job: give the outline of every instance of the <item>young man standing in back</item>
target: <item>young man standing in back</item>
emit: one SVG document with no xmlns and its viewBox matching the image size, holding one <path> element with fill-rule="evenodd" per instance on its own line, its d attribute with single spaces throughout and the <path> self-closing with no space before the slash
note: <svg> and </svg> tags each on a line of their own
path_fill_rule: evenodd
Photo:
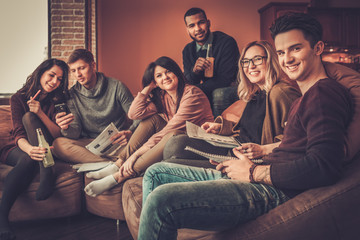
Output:
<svg viewBox="0 0 360 240">
<path fill-rule="evenodd" d="M 237 99 L 236 87 L 230 87 L 232 83 L 236 83 L 236 78 L 238 71 L 239 50 L 235 39 L 228 35 L 220 31 L 210 32 L 210 21 L 207 17 L 204 10 L 197 8 L 191 8 L 184 14 L 184 19 L 188 33 L 193 41 L 185 46 L 183 50 L 183 56 L 184 74 L 189 82 L 199 87 L 208 97 L 213 109 L 214 116 L 218 116 Z M 212 54 L 213 60 L 212 62 L 206 57 L 210 44 L 212 47 Z M 207 75 L 206 72 L 212 68 L 212 75 Z"/>
</svg>

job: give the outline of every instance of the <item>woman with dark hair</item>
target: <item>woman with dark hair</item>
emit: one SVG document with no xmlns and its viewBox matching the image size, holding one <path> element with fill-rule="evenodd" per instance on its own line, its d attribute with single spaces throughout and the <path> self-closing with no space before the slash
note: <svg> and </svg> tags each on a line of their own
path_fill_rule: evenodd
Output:
<svg viewBox="0 0 360 240">
<path fill-rule="evenodd" d="M 10 210 L 16 199 L 31 183 L 40 165 L 40 184 L 36 194 L 36 200 L 46 200 L 52 193 L 55 178 L 51 167 L 45 168 L 42 162 L 46 149 L 38 146 L 38 141 L 36 131 L 37 128 L 41 128 L 46 140 L 50 145 L 54 139 L 60 136 L 60 129 L 55 122 L 55 110 L 54 105 L 60 102 L 64 102 L 67 94 L 68 80 L 68 67 L 66 63 L 60 60 L 54 59 L 48 59 L 41 63 L 28 78 L 24 86 L 13 95 L 10 100 L 13 127 L 12 134 L 14 141 L 3 148 L 0 153 L 0 160 L 5 163 L 14 167 L 5 178 L 3 192 L 0 207 L 0 239 L 14 239 L 15 236 L 10 229 L 8 217 Z"/>
<path fill-rule="evenodd" d="M 131 177 L 137 176 L 144 171 L 151 165 L 162 160 L 162 154 L 165 143 L 175 133 L 185 131 L 186 121 L 189 121 L 195 124 L 200 125 L 208 121 L 212 121 L 213 117 L 209 101 L 204 93 L 198 88 L 192 85 L 186 84 L 186 80 L 180 68 L 176 62 L 167 57 L 160 57 L 154 62 L 150 63 L 145 71 L 142 82 L 143 86 L 143 90 L 136 96 L 128 112 L 129 118 L 142 120 L 134 133 L 130 139 L 128 144 L 119 157 L 118 161 L 98 171 L 88 173 L 87 177 L 100 180 L 92 182 L 86 186 L 85 191 L 89 196 L 95 196 L 109 189 Z"/>
</svg>

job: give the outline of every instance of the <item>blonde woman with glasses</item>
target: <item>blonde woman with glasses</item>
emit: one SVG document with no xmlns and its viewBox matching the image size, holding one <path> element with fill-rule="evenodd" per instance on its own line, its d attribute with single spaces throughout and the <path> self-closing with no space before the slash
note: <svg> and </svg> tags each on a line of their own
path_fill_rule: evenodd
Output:
<svg viewBox="0 0 360 240">
<path fill-rule="evenodd" d="M 280 143 L 286 122 L 289 109 L 293 101 L 301 96 L 298 87 L 288 81 L 285 75 L 280 68 L 275 50 L 267 41 L 255 41 L 246 45 L 242 52 L 239 62 L 238 84 L 238 92 L 239 100 L 226 109 L 221 116 L 217 117 L 214 122 L 206 122 L 201 126 L 206 132 L 223 135 L 232 135 L 236 137 L 238 141 L 242 143 L 241 152 L 251 159 L 259 158 L 271 152 L 273 148 L 277 147 Z M 184 151 L 185 146 L 195 146 L 197 149 L 218 154 L 232 154 L 231 148 L 215 147 L 203 140 L 193 139 L 183 134 L 172 137 L 168 142 L 164 151 L 164 159 L 168 159 L 167 161 L 198 166 L 212 166 L 208 162 L 202 161 L 192 161 L 195 159 L 199 160 L 204 158 L 188 151 Z"/>
</svg>

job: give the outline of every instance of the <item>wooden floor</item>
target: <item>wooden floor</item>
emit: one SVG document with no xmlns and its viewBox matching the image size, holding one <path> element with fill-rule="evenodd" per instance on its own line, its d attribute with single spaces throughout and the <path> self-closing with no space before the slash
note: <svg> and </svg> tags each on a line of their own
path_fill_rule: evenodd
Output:
<svg viewBox="0 0 360 240">
<path fill-rule="evenodd" d="M 121 221 L 120 222 L 119 226 L 117 226 L 116 220 L 109 219 L 96 216 L 89 213 L 83 213 L 80 215 L 71 217 L 55 219 L 34 221 L 16 222 L 11 225 L 16 235 L 16 240 L 105 240 L 133 240 L 125 222 Z"/>
</svg>

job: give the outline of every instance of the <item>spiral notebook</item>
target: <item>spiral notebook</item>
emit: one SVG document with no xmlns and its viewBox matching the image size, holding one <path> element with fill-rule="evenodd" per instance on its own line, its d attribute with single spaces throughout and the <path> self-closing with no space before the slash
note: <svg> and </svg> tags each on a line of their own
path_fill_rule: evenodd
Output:
<svg viewBox="0 0 360 240">
<path fill-rule="evenodd" d="M 239 160 L 238 158 L 231 156 L 215 154 L 207 153 L 194 148 L 189 146 L 186 146 L 185 149 L 199 155 L 217 162 L 220 163 L 227 160 Z M 263 160 L 261 159 L 251 159 L 252 162 L 259 164 L 263 162 Z"/>
</svg>

